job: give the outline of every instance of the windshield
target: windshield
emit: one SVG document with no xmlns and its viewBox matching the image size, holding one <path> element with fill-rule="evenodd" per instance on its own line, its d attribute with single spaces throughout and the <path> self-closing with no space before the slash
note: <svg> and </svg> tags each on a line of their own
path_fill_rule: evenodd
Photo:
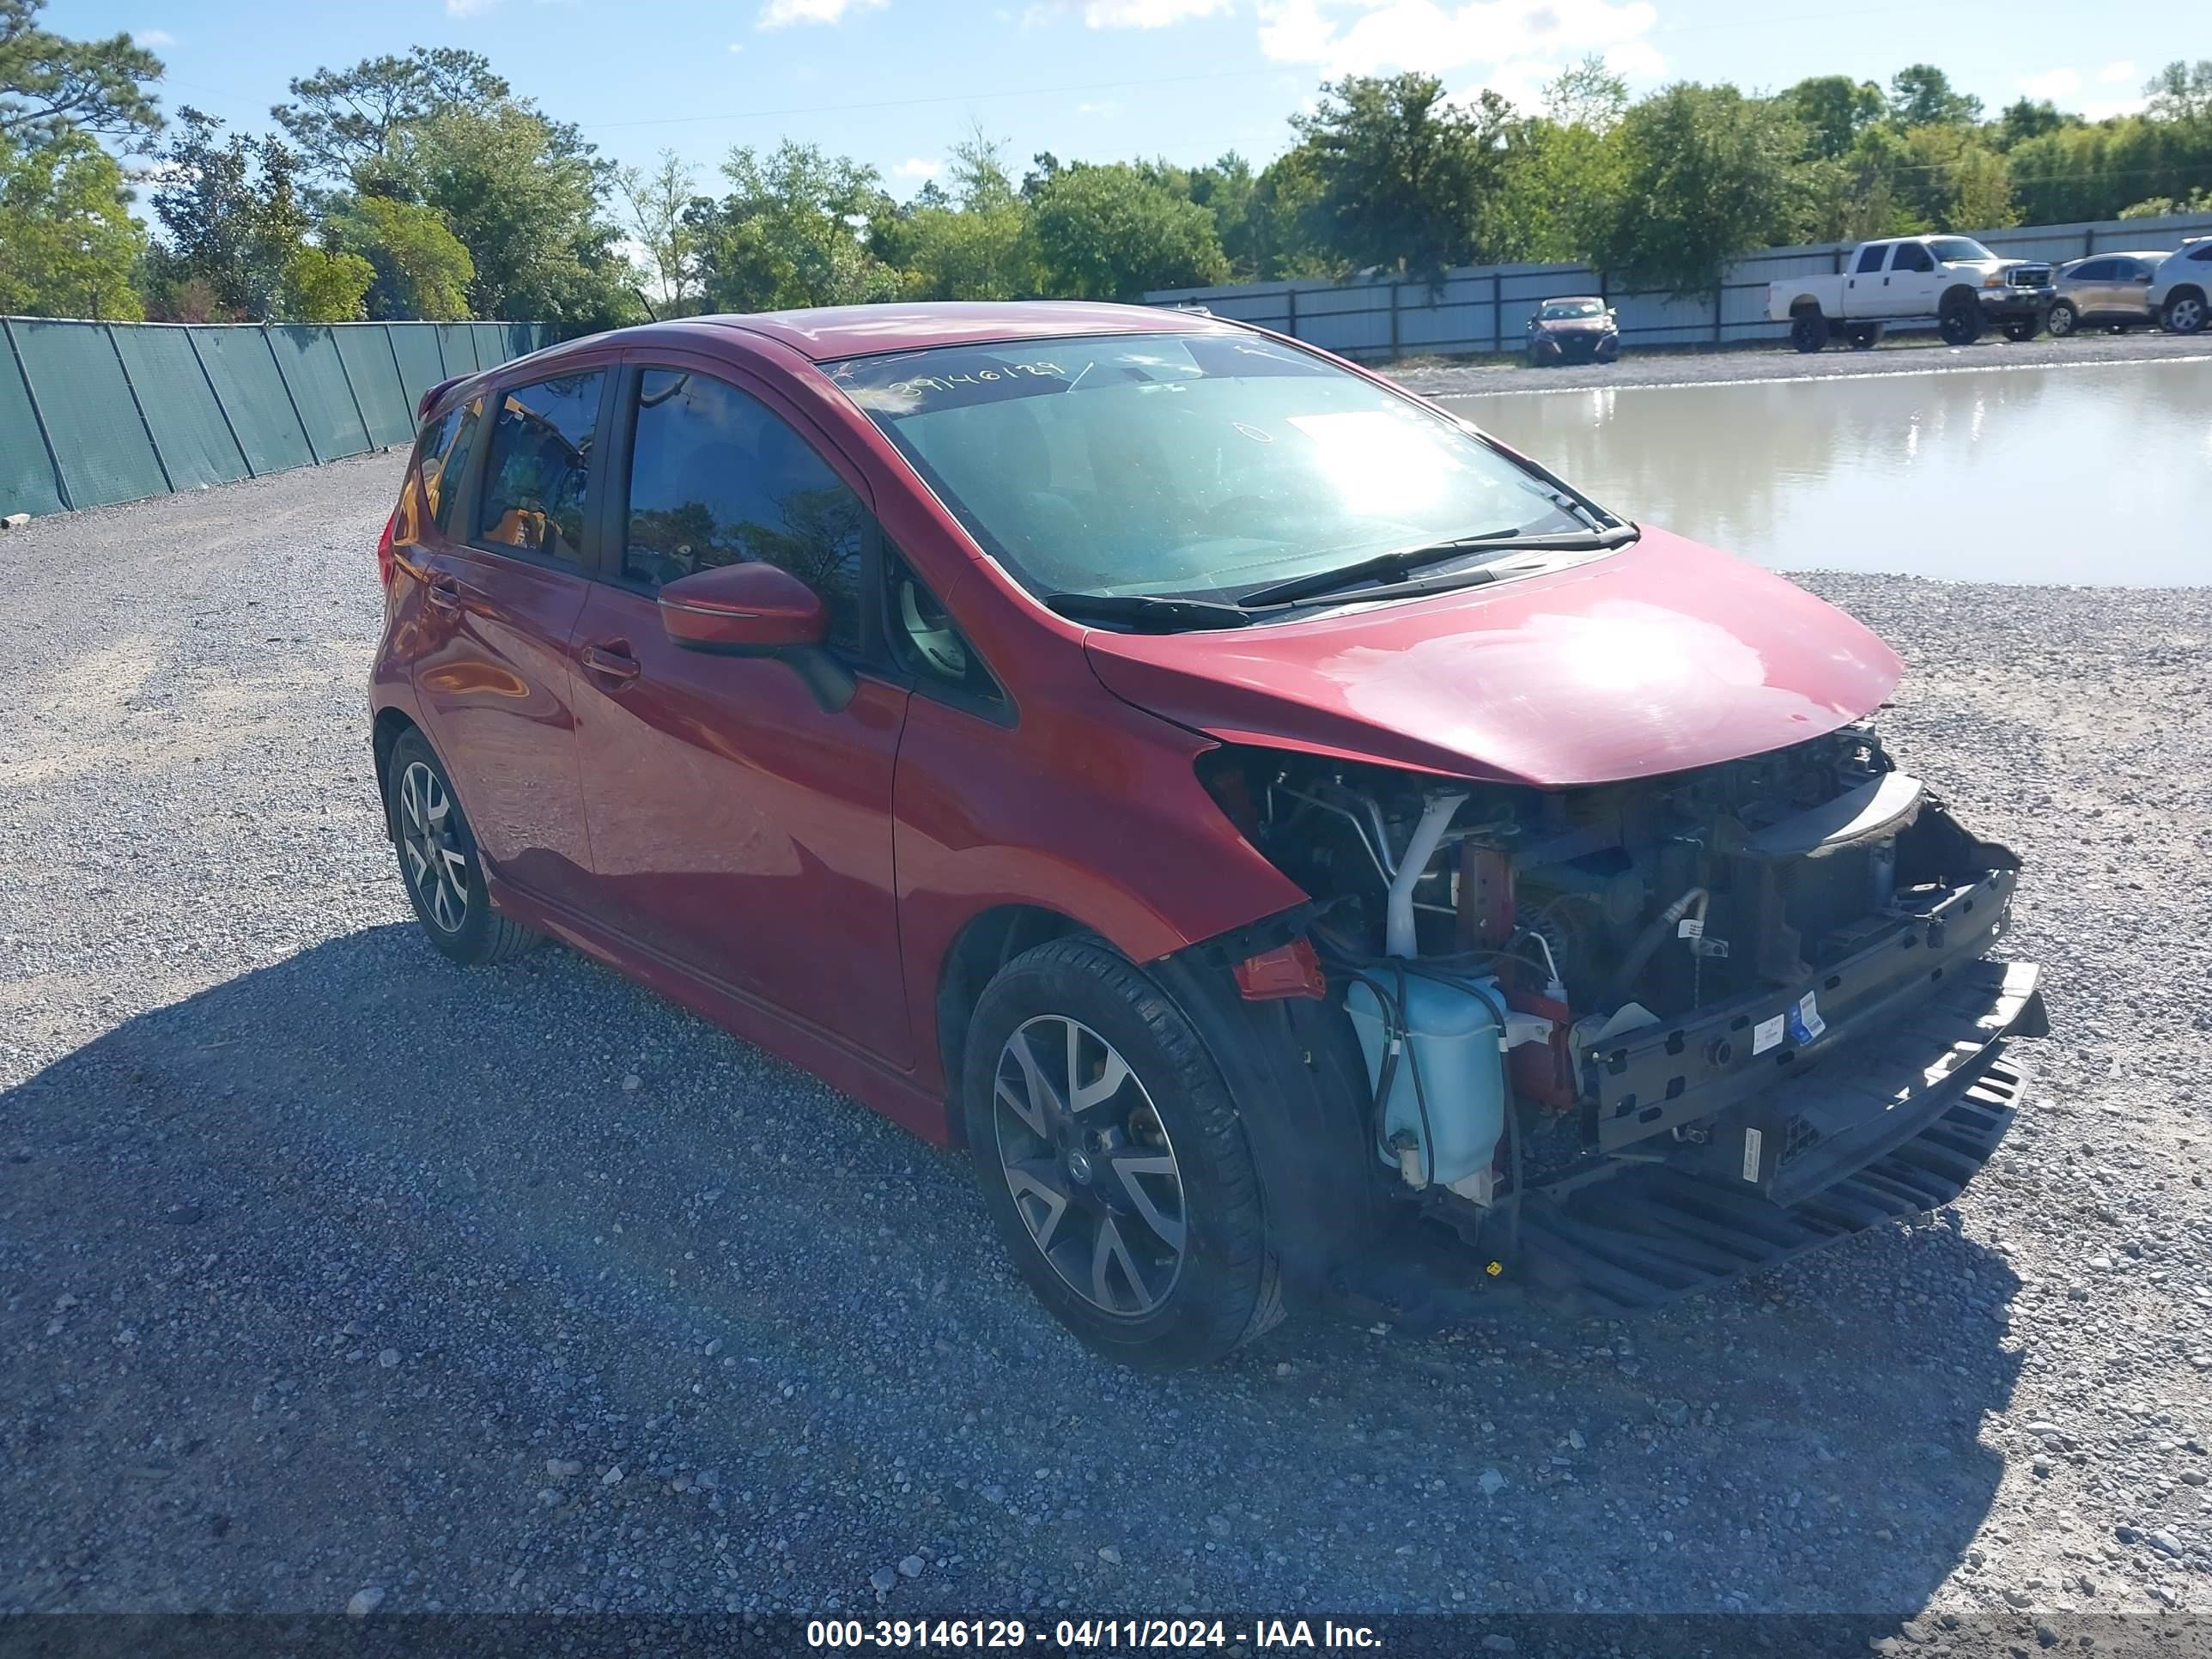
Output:
<svg viewBox="0 0 2212 1659">
<path fill-rule="evenodd" d="M 1558 488 L 1510 460 L 1454 422 L 1300 350 L 1245 335 L 1164 334 L 954 346 L 831 363 L 826 372 L 884 430 L 986 550 L 1037 594 L 1155 595 L 1221 600 L 1382 553 L 1471 535 L 1572 532 L 1585 528 Z"/>
<path fill-rule="evenodd" d="M 1539 314 L 1542 320 L 1558 320 L 1593 318 L 1602 315 L 1605 308 L 1601 301 L 1593 298 L 1547 302 Z"/>
<path fill-rule="evenodd" d="M 1975 262 L 1993 260 L 1996 256 L 1977 241 L 1969 238 L 1954 236 L 1933 238 L 1928 245 L 1936 258 L 1944 263 Z"/>
</svg>

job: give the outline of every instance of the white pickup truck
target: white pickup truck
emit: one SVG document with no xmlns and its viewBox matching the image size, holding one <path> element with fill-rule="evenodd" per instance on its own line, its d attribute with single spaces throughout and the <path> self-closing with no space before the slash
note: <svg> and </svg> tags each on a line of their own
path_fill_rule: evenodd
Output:
<svg viewBox="0 0 2212 1659">
<path fill-rule="evenodd" d="M 1870 240 L 1855 246 L 1838 274 L 1795 276 L 1770 283 L 1769 319 L 1790 324 L 1790 341 L 1801 352 L 1818 352 L 1838 334 L 1858 349 L 1875 346 L 1887 325 L 1934 320 L 1947 343 L 1964 346 L 1978 339 L 1986 325 L 1996 325 L 2009 340 L 2026 341 L 2043 331 L 2053 296 L 2049 262 L 2000 258 L 1970 237 L 1947 234 Z"/>
</svg>

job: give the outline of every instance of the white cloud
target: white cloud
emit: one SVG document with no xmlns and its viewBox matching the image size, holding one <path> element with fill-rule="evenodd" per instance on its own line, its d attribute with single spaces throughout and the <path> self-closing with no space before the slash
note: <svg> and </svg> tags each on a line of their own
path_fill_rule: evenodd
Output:
<svg viewBox="0 0 2212 1659">
<path fill-rule="evenodd" d="M 445 9 L 449 17 L 462 18 L 478 15 L 489 9 L 497 3 L 497 0 L 445 0 Z"/>
<path fill-rule="evenodd" d="M 742 43 L 735 42 L 730 42 L 726 50 L 732 54 L 738 54 L 742 52 L 744 49 Z"/>
<path fill-rule="evenodd" d="M 893 176 L 900 179 L 919 180 L 925 180 L 937 177 L 942 173 L 943 166 L 942 161 L 920 157 L 910 157 L 896 164 L 892 169 Z"/>
<path fill-rule="evenodd" d="M 1118 100 L 1107 100 L 1079 103 L 1076 106 L 1078 115 L 1092 116 L 1109 115 L 1119 111 L 1121 106 Z"/>
<path fill-rule="evenodd" d="M 152 48 L 172 46 L 176 44 L 176 38 L 167 31 L 157 28 L 134 32 L 133 38 L 138 45 Z"/>
<path fill-rule="evenodd" d="M 848 14 L 879 9 L 887 3 L 887 0 L 769 0 L 760 13 L 757 27 L 764 31 L 795 23 L 836 24 Z"/>
<path fill-rule="evenodd" d="M 2080 74 L 2072 69 L 2062 68 L 2021 78 L 2018 84 L 2027 95 L 2034 99 L 2054 100 L 2069 96 L 2079 90 L 2082 82 Z"/>
<path fill-rule="evenodd" d="M 1083 13 L 1085 26 L 1095 29 L 1123 28 L 1152 29 L 1169 27 L 1193 19 L 1225 13 L 1231 9 L 1234 0 L 1087 0 Z"/>
<path fill-rule="evenodd" d="M 2101 101 L 2093 100 L 2083 103 L 2078 112 L 2087 120 L 2096 122 L 2118 116 L 2140 113 L 2148 106 L 2148 99 L 2140 94 L 2124 98 Z"/>
<path fill-rule="evenodd" d="M 1402 69 L 1441 73 L 1482 65 L 1483 81 L 1524 104 L 1564 63 L 1593 52 L 1602 54 L 1617 71 L 1638 79 L 1655 77 L 1664 63 L 1647 38 L 1658 17 L 1649 0 L 1474 0 L 1469 3 L 1440 3 L 1438 0 L 1261 0 L 1259 40 L 1264 54 L 1274 61 L 1316 65 L 1328 77 Z"/>
<path fill-rule="evenodd" d="M 2101 83 L 2131 82 L 2137 77 L 2136 67 L 2133 60 L 2118 60 L 2106 65 L 2099 70 L 2095 78 Z"/>
</svg>

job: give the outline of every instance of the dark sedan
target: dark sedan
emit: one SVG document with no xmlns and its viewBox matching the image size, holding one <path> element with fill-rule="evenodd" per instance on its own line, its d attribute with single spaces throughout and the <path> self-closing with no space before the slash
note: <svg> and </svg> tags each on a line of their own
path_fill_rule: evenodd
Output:
<svg viewBox="0 0 2212 1659">
<path fill-rule="evenodd" d="M 1568 296 L 1546 300 L 1528 323 L 1527 358 L 1531 368 L 1560 363 L 1617 361 L 1620 347 L 1620 334 L 1616 316 L 1601 296 Z"/>
</svg>

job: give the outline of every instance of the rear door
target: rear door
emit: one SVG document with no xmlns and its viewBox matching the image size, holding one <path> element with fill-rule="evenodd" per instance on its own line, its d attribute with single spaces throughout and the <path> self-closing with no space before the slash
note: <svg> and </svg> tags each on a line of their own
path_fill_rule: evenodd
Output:
<svg viewBox="0 0 2212 1659">
<path fill-rule="evenodd" d="M 1887 314 L 1883 271 L 1891 245 L 1879 242 L 1863 246 L 1856 252 L 1850 270 L 1845 275 L 1843 316 L 1848 319 L 1879 317 Z"/>
<path fill-rule="evenodd" d="M 879 606 L 872 603 L 880 536 L 859 473 L 769 386 L 717 362 L 669 354 L 641 358 L 625 370 L 602 568 L 574 634 L 580 756 L 595 870 L 606 918 L 651 952 L 901 1067 L 911 1064 L 892 867 L 891 789 L 908 691 L 881 667 Z M 849 703 L 825 710 L 787 661 L 707 653 L 675 646 L 664 631 L 655 596 L 663 583 L 712 566 L 757 558 L 786 567 L 822 594 L 832 619 L 828 647 L 855 678 Z"/>
<path fill-rule="evenodd" d="M 586 561 L 593 550 L 593 465 L 613 374 L 605 362 L 488 392 L 474 402 L 475 452 L 444 507 L 451 524 L 427 556 L 426 638 L 416 654 L 413 684 L 433 741 L 447 765 L 483 855 L 500 877 L 539 897 L 573 909 L 586 903 L 592 867 L 576 755 L 574 687 L 568 647 L 589 587 Z"/>
</svg>

